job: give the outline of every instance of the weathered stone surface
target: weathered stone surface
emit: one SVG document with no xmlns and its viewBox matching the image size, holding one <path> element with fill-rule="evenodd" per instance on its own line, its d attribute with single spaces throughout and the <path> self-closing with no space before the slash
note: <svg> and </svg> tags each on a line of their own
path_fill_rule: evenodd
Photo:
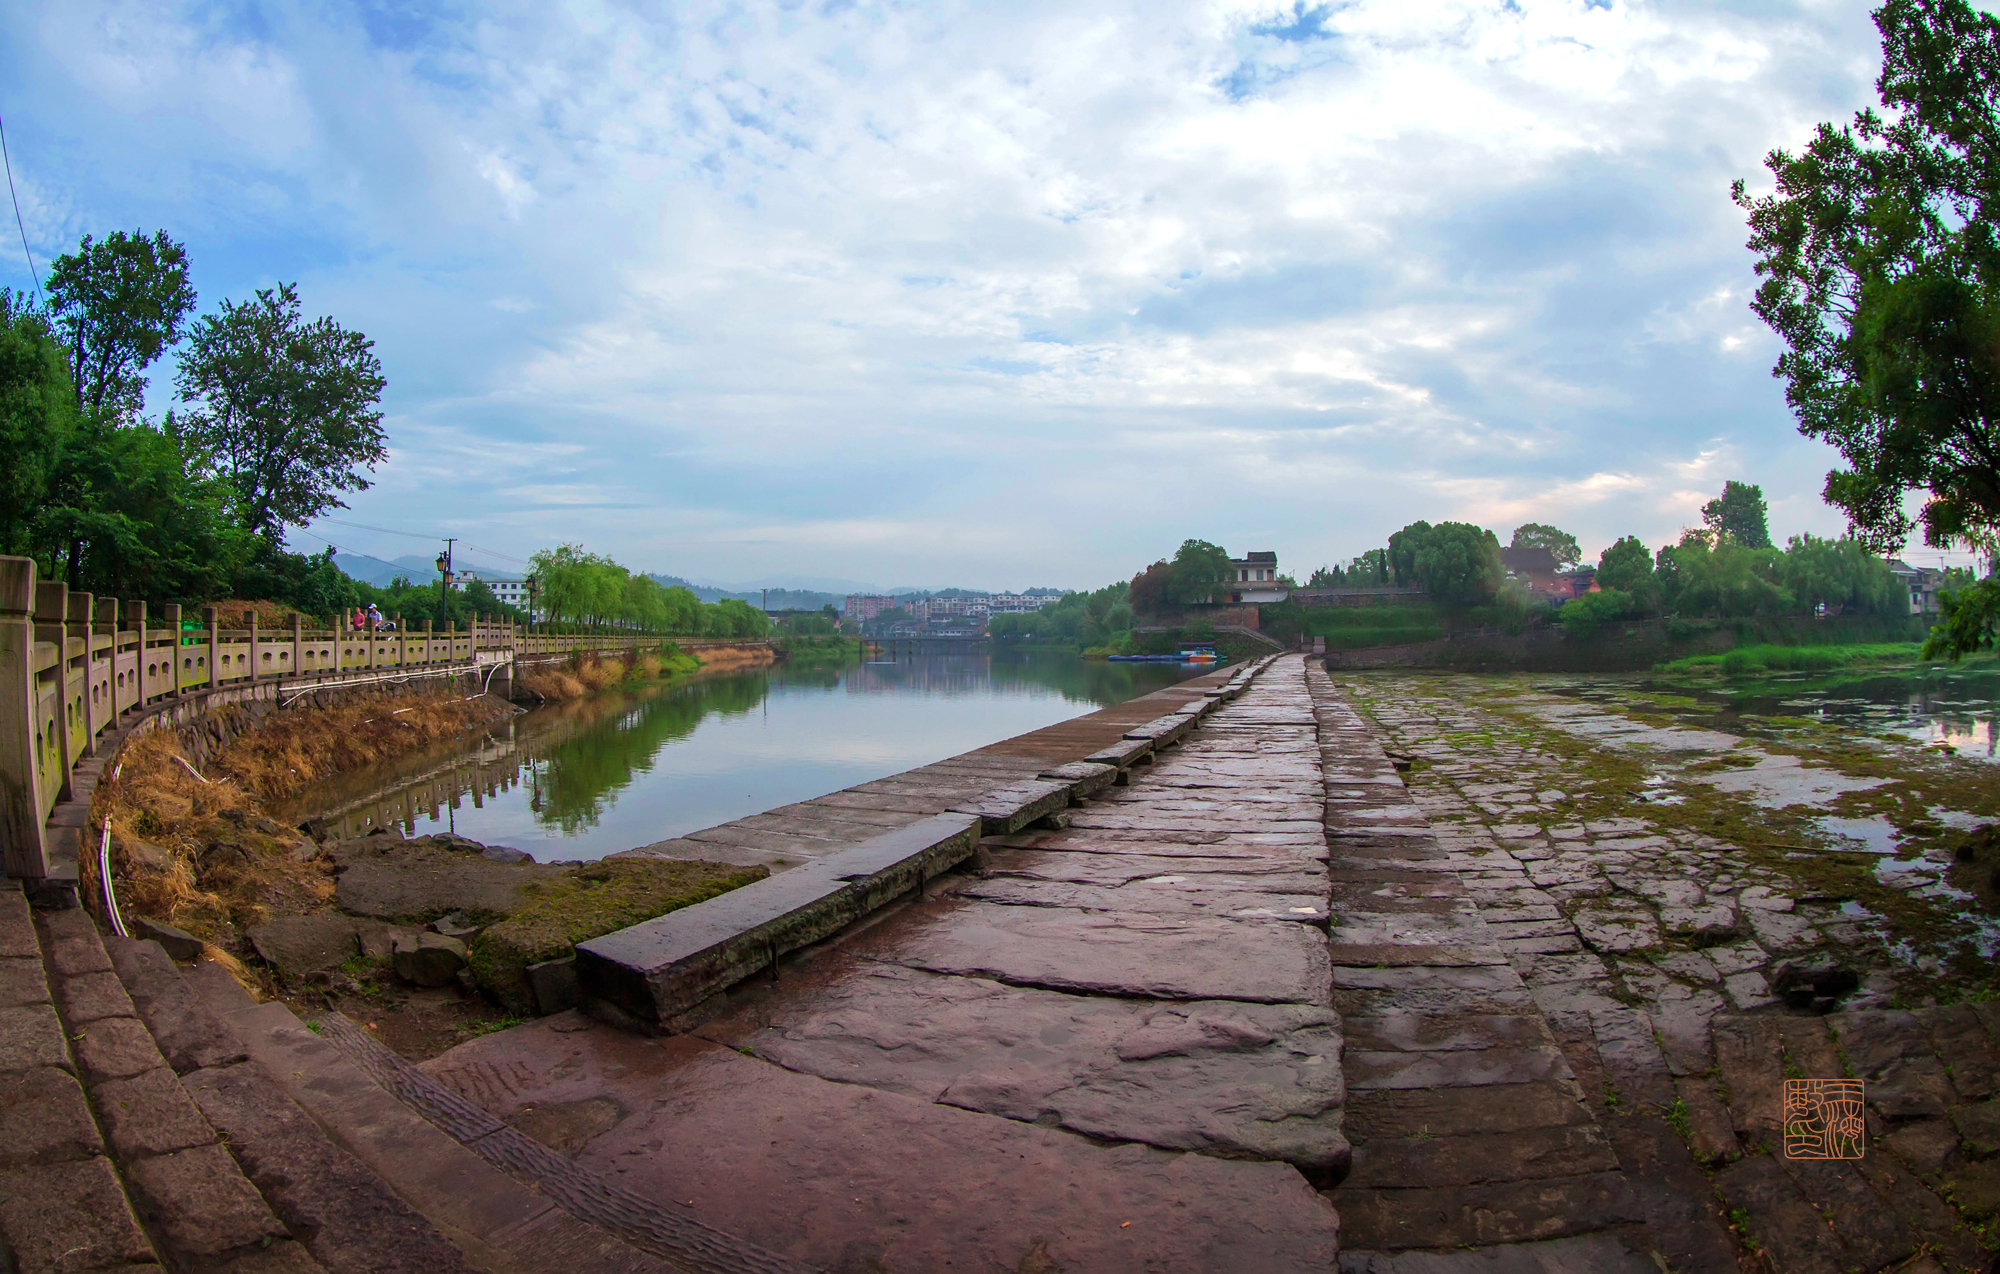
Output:
<svg viewBox="0 0 2000 1274">
<path fill-rule="evenodd" d="M 40 960 L 40 946 L 34 928 L 31 910 L 16 881 L 10 880 L 0 884 L 0 958 L 11 958 Z"/>
<path fill-rule="evenodd" d="M 128 930 L 134 939 L 155 941 L 172 960 L 190 962 L 200 957 L 203 947 L 201 940 L 167 923 L 144 917 L 136 917 L 128 920 Z"/>
<path fill-rule="evenodd" d="M 1707 1164 L 1718 1163 L 1739 1158 L 1740 1150 L 1728 1110 L 1717 1096 L 1712 1085 L 1706 1078 L 1685 1076 L 1675 1080 L 1675 1093 L 1686 1113 L 1688 1149 L 1697 1161 Z"/>
<path fill-rule="evenodd" d="M 1720 1074 L 1730 1096 L 1730 1112 L 1735 1129 L 1749 1142 L 1767 1141 L 1776 1135 L 1781 1122 L 1783 1066 L 1780 1024 L 1771 1017 L 1717 1017 L 1713 1024 L 1713 1037 Z"/>
<path fill-rule="evenodd" d="M 201 1067 L 223 1065 L 243 1059 L 242 1044 L 198 997 L 158 942 L 113 939 L 105 944 L 119 976 L 168 1065 L 179 1074 Z"/>
<path fill-rule="evenodd" d="M 260 958 L 289 976 L 337 968 L 359 953 L 356 925 L 352 919 L 335 911 L 326 911 L 313 914 L 281 917 L 268 924 L 251 928 L 247 935 Z"/>
<path fill-rule="evenodd" d="M 0 1172 L 0 1229 L 23 1271 L 47 1271 L 64 1274 L 105 1269 L 154 1260 L 154 1252 L 137 1225 L 110 1163 L 101 1156 L 84 1160 Z"/>
<path fill-rule="evenodd" d="M 565 1033 L 538 1022 L 462 1045 L 427 1065 L 434 1075 L 503 1073 L 512 1077 L 504 1091 L 488 1089 L 493 1113 L 509 1118 L 525 1106 L 606 1096 L 631 1113 L 615 1128 L 593 1139 L 578 1161 L 651 1200 L 673 1200 L 708 1224 L 813 1266 L 920 1270 L 1015 1269 L 1039 1241 L 1058 1269 L 1325 1272 L 1334 1266 L 1338 1222 L 1333 1211 L 1291 1166 L 1171 1153 L 1136 1144 L 1101 1146 L 1072 1134 L 792 1072 L 695 1038 L 643 1041 L 600 1029 Z"/>
<path fill-rule="evenodd" d="M 498 863 L 473 852 L 440 847 L 427 840 L 406 841 L 372 836 L 335 845 L 328 851 L 340 869 L 336 896 L 342 909 L 357 915 L 422 922 L 455 911 L 507 916 L 524 902 L 523 889 L 533 881 L 565 876 L 571 869 L 564 865 L 539 865 L 527 861 Z"/>
<path fill-rule="evenodd" d="M 1555 1048 L 1497 1048 L 1419 1052 L 1370 1052 L 1349 1048 L 1344 1059 L 1348 1087 L 1356 1091 L 1375 1088 L 1432 1089 L 1456 1087 L 1482 1088 L 1497 1085 L 1531 1084 L 1546 1081 L 1573 1082 L 1570 1067 Z"/>
<path fill-rule="evenodd" d="M 1343 1252 L 1339 1274 L 1657 1274 L 1658 1267 L 1647 1252 L 1635 1250 L 1613 1234 L 1592 1234 L 1540 1242 L 1516 1244 L 1445 1254 L 1426 1252 Z"/>
<path fill-rule="evenodd" d="M 1970 1101 L 1981 1101 L 2000 1094 L 2000 1055 L 1973 1005 L 1962 1004 L 1916 1010 L 1916 1016 L 1928 1032 L 1938 1055 L 1948 1068 L 1953 1087 L 1960 1096 Z"/>
<path fill-rule="evenodd" d="M 45 954 L 49 965 L 62 977 L 109 971 L 111 966 L 106 956 L 92 917 L 81 908 L 41 912 L 40 921 L 47 936 Z"/>
<path fill-rule="evenodd" d="M 1823 1217 L 1803 1198 L 1776 1158 L 1756 1154 L 1718 1171 L 1713 1178 L 1715 1189 L 1727 1209 L 1739 1210 L 1748 1217 L 1750 1236 L 1770 1253 L 1780 1270 L 1844 1270 L 1852 1258 Z"/>
<path fill-rule="evenodd" d="M 1937 1118 L 1958 1101 L 1941 1064 L 1930 1051 L 1929 1039 L 1914 1015 L 1906 1011 L 1881 1010 L 1837 1014 L 1827 1018 L 1855 1075 L 1867 1081 L 1868 1104 L 1892 1122 L 1921 1118 Z"/>
<path fill-rule="evenodd" d="M 221 1145 L 206 1145 L 129 1164 L 126 1175 L 135 1199 L 149 1223 L 182 1258 L 195 1261 L 286 1238 L 288 1234 Z"/>
<path fill-rule="evenodd" d="M 1943 1174 L 1953 1201 L 1966 1217 L 1978 1220 L 2000 1215 L 2000 1160 L 1988 1160 L 1982 1163 L 1953 1166 Z"/>
<path fill-rule="evenodd" d="M 1958 1131 L 1968 1153 L 1975 1158 L 1987 1158 L 2000 1152 L 2000 1100 L 1990 1100 L 1985 1102 L 1956 1107 L 1949 1112 L 1951 1121 Z"/>
<path fill-rule="evenodd" d="M 235 1257 L 216 1267 L 216 1274 L 321 1274 L 325 1267 L 315 1260 L 304 1246 L 294 1241 L 285 1241 Z"/>
<path fill-rule="evenodd" d="M 102 1145 L 79 1083 L 67 1071 L 51 1066 L 38 1066 L 26 1071 L 0 1073 L 0 1169 L 77 1160 L 102 1153 Z"/>
<path fill-rule="evenodd" d="M 1342 1096 L 1338 1017 L 1329 1010 L 1302 1006 L 1208 1002 L 1163 1006 L 1139 1000 L 1086 997 L 866 963 L 785 1008 L 783 1015 L 748 1039 L 756 1053 L 791 1069 L 1032 1123 L 1050 1120 L 1087 1134 L 1156 1145 L 1280 1159 L 1322 1170 L 1336 1170 L 1347 1158 L 1338 1115 Z"/>
<path fill-rule="evenodd" d="M 951 914 L 951 923 L 909 935 L 888 958 L 911 967 L 984 977 L 1017 985 L 1172 999 L 1220 999 L 1326 1005 L 1329 967 L 1323 941 L 1303 926 L 1126 913 L 1114 915 L 1041 907 L 1010 907 L 974 902 Z"/>
<path fill-rule="evenodd" d="M 1621 1166 L 1608 1138 L 1596 1124 L 1571 1124 L 1496 1133 L 1371 1140 L 1355 1151 L 1353 1168 L 1342 1187 L 1398 1188 L 1420 1184 L 1428 1188 L 1464 1186 L 1615 1171 Z"/>
<path fill-rule="evenodd" d="M 459 971 L 467 967 L 468 959 L 466 945 L 457 939 L 430 932 L 417 932 L 397 940 L 393 951 L 393 966 L 398 977 L 414 985 L 425 987 L 442 987 L 452 985 L 456 980 Z"/>
<path fill-rule="evenodd" d="M 1955 1157 L 1958 1144 L 1957 1129 L 1943 1119 L 1916 1120 L 1895 1129 L 1881 1140 L 1888 1150 L 1909 1165 L 1913 1171 L 1925 1176 L 1935 1174 Z"/>
<path fill-rule="evenodd" d="M 42 963 L 37 957 L 0 958 L 0 1009 L 49 1003 L 50 997 Z"/>
<path fill-rule="evenodd" d="M 318 1263 L 333 1274 L 466 1274 L 471 1268 L 456 1248 L 355 1159 L 337 1145 L 254 1064 L 191 1073 L 181 1081 L 212 1125 L 226 1136 L 249 1177 L 288 1229 L 304 1239 Z"/>
<path fill-rule="evenodd" d="M 214 1133 L 169 1069 L 160 1067 L 132 1077 L 98 1084 L 93 1094 L 111 1149 L 121 1162 L 168 1153 L 214 1142 Z"/>
<path fill-rule="evenodd" d="M 165 1064 L 150 1034 L 136 1017 L 101 1019 L 87 1024 L 72 1033 L 71 1044 L 84 1077 L 94 1084 L 105 1080 L 131 1077 Z"/>
<path fill-rule="evenodd" d="M 1026 880 L 1005 876 L 969 882 L 955 890 L 957 896 L 1011 905 L 1064 907 L 1109 912 L 1137 911 L 1163 915 L 1209 915 L 1242 920 L 1284 920 L 1312 924 L 1325 924 L 1329 913 L 1323 894 L 1269 892 L 1256 888 L 1257 878 L 1171 872 L 1112 887 Z"/>
<path fill-rule="evenodd" d="M 70 1059 L 64 1047 L 62 1029 L 53 1007 L 48 1005 L 29 1005 L 0 1009 L 0 1072 L 22 1072 L 41 1066 L 70 1067 Z"/>
<path fill-rule="evenodd" d="M 1621 1174 L 1598 1173 L 1576 1177 L 1504 1182 L 1463 1187 L 1360 1190 L 1342 1196 L 1341 1217 L 1344 1242 L 1360 1250 L 1429 1247 L 1440 1248 L 1520 1243 L 1594 1231 L 1643 1220 L 1643 1212 Z"/>
<path fill-rule="evenodd" d="M 62 1017 L 72 1028 L 102 1018 L 134 1015 L 133 1005 L 116 973 L 107 971 L 67 978 L 60 984 L 59 995 Z"/>
<path fill-rule="evenodd" d="M 1829 1219 L 1841 1243 L 1862 1268 L 1872 1270 L 1887 1268 L 1914 1254 L 1915 1238 L 1893 1208 L 1867 1184 L 1857 1164 L 1848 1161 L 1778 1159 L 1779 1163 L 1817 1212 Z"/>
</svg>

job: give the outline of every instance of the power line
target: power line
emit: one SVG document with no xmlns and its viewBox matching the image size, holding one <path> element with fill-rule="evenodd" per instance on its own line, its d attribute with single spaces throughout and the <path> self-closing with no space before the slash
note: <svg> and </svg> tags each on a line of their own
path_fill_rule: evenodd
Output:
<svg viewBox="0 0 2000 1274">
<path fill-rule="evenodd" d="M 28 242 L 11 171 L 11 160 L 6 147 L 4 133 L 4 122 L 0 120 L 0 164 L 4 165 L 11 198 L 24 251 L 39 303 L 46 305 L 39 280 L 39 275 L 34 263 Z"/>
<path fill-rule="evenodd" d="M 323 517 L 317 520 L 344 526 L 428 541 L 436 541 L 447 538 L 435 534 L 417 533 L 365 524 L 329 517 Z M 467 542 L 468 550 L 488 556 L 500 558 L 525 565 L 527 561 L 516 556 Z"/>
</svg>

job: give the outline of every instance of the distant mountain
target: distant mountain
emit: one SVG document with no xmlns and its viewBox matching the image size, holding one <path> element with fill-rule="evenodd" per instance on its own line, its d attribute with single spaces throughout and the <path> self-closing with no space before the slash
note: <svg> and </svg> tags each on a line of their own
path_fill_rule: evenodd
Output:
<svg viewBox="0 0 2000 1274">
<path fill-rule="evenodd" d="M 335 566 L 351 578 L 378 587 L 387 587 L 395 578 L 402 577 L 417 583 L 434 582 L 437 578 L 435 556 L 428 558 L 409 554 L 390 561 L 365 554 L 343 551 L 335 553 Z M 454 555 L 454 570 L 461 575 L 469 571 L 485 579 L 519 579 L 522 572 L 476 564 Z"/>
<path fill-rule="evenodd" d="M 818 591 L 774 587 L 769 590 L 768 607 L 772 610 L 816 610 L 830 603 L 838 610 L 844 603 L 844 595 Z M 649 577 L 666 587 L 680 587 L 689 589 L 703 602 L 712 603 L 725 599 L 739 600 L 758 607 L 765 606 L 765 594 L 761 588 L 735 591 L 713 586 L 698 585 L 678 576 L 654 574 Z"/>
</svg>

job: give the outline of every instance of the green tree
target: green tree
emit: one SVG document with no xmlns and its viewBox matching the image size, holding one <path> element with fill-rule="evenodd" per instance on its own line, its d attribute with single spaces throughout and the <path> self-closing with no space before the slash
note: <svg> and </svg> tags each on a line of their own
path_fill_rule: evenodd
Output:
<svg viewBox="0 0 2000 1274">
<path fill-rule="evenodd" d="M 35 524 L 56 489 L 66 444 L 79 426 L 72 381 L 62 348 L 44 317 L 19 294 L 0 288 L 0 456 L 6 457 L 0 465 L 0 551 L 12 555 L 34 554 L 42 547 L 35 537 Z"/>
<path fill-rule="evenodd" d="M 1600 589 L 1619 591 L 1627 599 L 1625 614 L 1651 614 L 1659 609 L 1661 598 L 1660 584 L 1656 577 L 1653 555 L 1638 538 L 1628 536 L 1620 539 L 1601 553 L 1596 579 Z"/>
<path fill-rule="evenodd" d="M 339 493 L 366 489 L 370 484 L 360 471 L 381 464 L 388 456 L 378 405 L 385 383 L 370 340 L 327 317 L 305 322 L 295 285 L 282 284 L 242 303 L 225 301 L 220 312 L 199 320 L 179 361 L 176 389 L 181 400 L 195 408 L 185 424 L 191 436 L 208 449 L 235 490 L 240 515 L 249 530 L 275 540 L 284 525 L 303 523 L 331 509 L 345 507 Z"/>
<path fill-rule="evenodd" d="M 1528 523 L 1514 529 L 1509 547 L 1514 550 L 1537 548 L 1547 550 L 1560 567 L 1573 567 L 1581 561 L 1582 552 L 1574 536 L 1551 525 Z"/>
<path fill-rule="evenodd" d="M 1706 503 L 1702 510 L 1703 523 L 1717 537 L 1746 548 L 1763 549 L 1773 547 L 1768 529 L 1766 504 L 1760 487 L 1729 480 L 1720 496 Z"/>
<path fill-rule="evenodd" d="M 1834 444 L 1849 467 L 1828 474 L 1825 497 L 1844 510 L 1867 547 L 1884 555 L 1901 547 L 1915 525 L 1903 510 L 1906 492 L 1926 493 L 1921 518 L 1926 543 L 1943 547 L 2000 526 L 2000 315 L 2000 22 L 1960 0 L 1891 0 L 1874 14 L 1885 56 L 1877 88 L 1887 116 L 1864 109 L 1849 128 L 1823 123 L 1801 154 L 1773 151 L 1765 163 L 1777 181 L 1773 195 L 1751 199 L 1738 181 L 1733 194 L 1747 215 L 1762 282 L 1752 306 L 1788 346 L 1776 367 L 1803 433 Z"/>
<path fill-rule="evenodd" d="M 1148 616 L 1158 615 L 1170 604 L 1173 588 L 1173 566 L 1162 558 L 1133 577 L 1128 586 L 1129 603 L 1135 612 Z"/>
<path fill-rule="evenodd" d="M 86 234 L 75 253 L 60 255 L 51 264 L 45 286 L 52 314 L 69 351 L 77 407 L 86 413 L 133 419 L 142 407 L 145 369 L 182 336 L 185 322 L 196 304 L 185 249 L 160 230 L 149 239 L 142 231 L 129 235 L 117 230 L 99 243 Z"/>
<path fill-rule="evenodd" d="M 1777 580 L 1792 596 L 1795 605 L 1810 614 L 1824 606 L 1832 613 L 1862 613 L 1890 616 L 1908 613 L 1908 595 L 1883 559 L 1867 551 L 1866 547 L 1854 538 L 1826 539 L 1806 535 L 1792 537 L 1778 567 Z"/>
<path fill-rule="evenodd" d="M 1450 605 L 1469 605 L 1494 598 L 1505 576 L 1497 538 L 1491 531 L 1465 523 L 1447 522 L 1434 525 L 1419 520 L 1390 537 L 1388 559 L 1398 583 L 1416 583 L 1435 599 Z"/>
<path fill-rule="evenodd" d="M 1417 584 L 1416 558 L 1433 529 L 1427 521 L 1419 520 L 1408 525 L 1390 537 L 1384 559 L 1387 572 L 1399 585 Z"/>
<path fill-rule="evenodd" d="M 1197 539 L 1187 539 L 1178 549 L 1172 563 L 1172 599 L 1182 604 L 1202 604 L 1218 600 L 1218 595 L 1233 580 L 1234 568 L 1226 550 L 1212 543 Z"/>
</svg>

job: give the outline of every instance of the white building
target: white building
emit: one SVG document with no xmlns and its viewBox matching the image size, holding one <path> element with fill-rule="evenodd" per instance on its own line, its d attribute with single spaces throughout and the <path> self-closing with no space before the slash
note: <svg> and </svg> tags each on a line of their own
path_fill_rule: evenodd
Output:
<svg viewBox="0 0 2000 1274">
<path fill-rule="evenodd" d="M 453 587 L 463 589 L 476 579 L 482 582 L 492 591 L 498 601 L 525 614 L 529 610 L 530 594 L 526 579 L 489 578 L 480 576 L 471 570 L 457 573 Z"/>
</svg>

